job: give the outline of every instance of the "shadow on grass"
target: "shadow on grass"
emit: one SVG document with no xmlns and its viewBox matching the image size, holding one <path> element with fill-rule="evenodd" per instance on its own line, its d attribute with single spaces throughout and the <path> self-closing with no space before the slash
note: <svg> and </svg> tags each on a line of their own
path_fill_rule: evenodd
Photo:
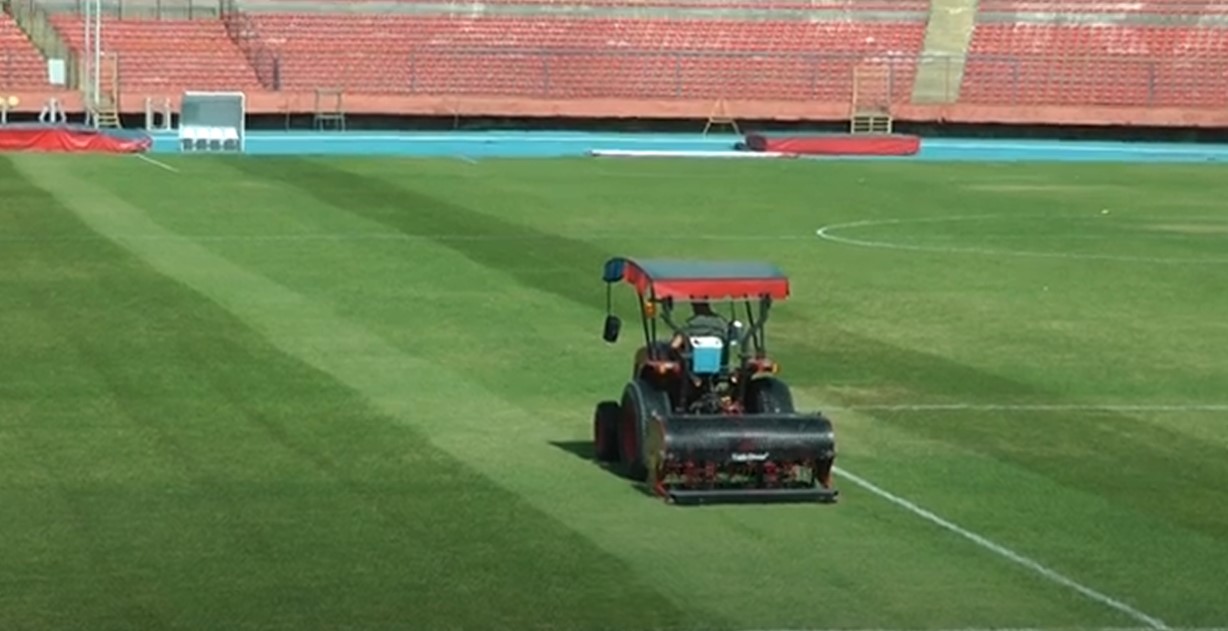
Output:
<svg viewBox="0 0 1228 631">
<path fill-rule="evenodd" d="M 550 441 L 551 446 L 571 454 L 581 459 L 589 461 L 604 467 L 603 463 L 596 462 L 594 446 L 591 441 Z"/>
<path fill-rule="evenodd" d="M 591 441 L 549 441 L 550 445 L 583 460 L 587 461 L 616 477 L 629 483 L 632 488 L 647 496 L 657 498 L 656 494 L 644 482 L 636 481 L 627 476 L 616 463 L 606 463 L 598 461 Z"/>
</svg>

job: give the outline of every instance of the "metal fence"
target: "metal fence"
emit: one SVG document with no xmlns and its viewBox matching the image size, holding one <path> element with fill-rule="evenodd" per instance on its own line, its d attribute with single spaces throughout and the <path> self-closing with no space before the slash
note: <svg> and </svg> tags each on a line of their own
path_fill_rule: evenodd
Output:
<svg viewBox="0 0 1228 631">
<path fill-rule="evenodd" d="M 216 19 L 221 15 L 223 0 L 100 0 L 101 15 L 105 17 L 178 20 L 187 19 Z M 86 0 L 39 0 L 38 4 L 48 11 L 54 13 L 74 13 L 84 16 Z"/>
<path fill-rule="evenodd" d="M 224 25 L 229 38 L 244 55 L 262 85 L 267 89 L 275 90 L 280 88 L 280 59 L 276 52 L 267 47 L 254 21 L 240 9 L 236 0 L 220 0 L 219 7 Z"/>
<path fill-rule="evenodd" d="M 846 101 L 852 98 L 855 67 L 881 67 L 884 85 L 867 87 L 896 104 L 918 101 L 1013 105 L 1122 105 L 1152 107 L 1228 107 L 1228 57 L 1187 57 L 1003 55 L 942 56 L 889 54 L 870 57 L 862 53 L 807 53 L 699 51 L 424 47 L 410 52 L 403 65 L 387 54 L 367 65 L 359 53 L 337 61 L 340 67 L 373 69 L 336 76 L 338 86 L 431 95 L 485 94 L 550 98 L 736 98 L 786 100 Z M 296 85 L 311 79 L 311 69 L 295 67 L 281 70 L 282 85 Z"/>
<path fill-rule="evenodd" d="M 1165 59 L 1133 56 L 968 55 L 954 56 L 892 54 L 873 56 L 853 52 L 787 53 L 764 51 L 726 51 L 619 49 L 536 49 L 525 47 L 421 47 L 410 51 L 350 52 L 312 59 L 288 58 L 254 41 L 242 44 L 263 82 L 272 89 L 299 90 L 333 87 L 351 91 L 436 96 L 508 96 L 532 98 L 757 99 L 848 103 L 853 97 L 855 68 L 881 67 L 882 85 L 861 87 L 896 105 L 913 102 L 954 102 L 1009 106 L 1084 105 L 1228 108 L 1228 59 L 1174 57 Z"/>
<path fill-rule="evenodd" d="M 599 98 L 606 97 L 672 99 L 717 98 L 760 98 L 827 101 L 849 99 L 852 88 L 852 69 L 864 60 L 864 55 L 853 53 L 796 54 L 774 52 L 732 51 L 604 49 L 531 49 L 426 47 L 409 53 L 405 90 L 415 94 L 500 94 L 545 98 Z M 887 80 L 894 99 L 906 98 L 916 60 L 898 57 L 883 57 L 877 62 L 892 68 Z"/>
</svg>

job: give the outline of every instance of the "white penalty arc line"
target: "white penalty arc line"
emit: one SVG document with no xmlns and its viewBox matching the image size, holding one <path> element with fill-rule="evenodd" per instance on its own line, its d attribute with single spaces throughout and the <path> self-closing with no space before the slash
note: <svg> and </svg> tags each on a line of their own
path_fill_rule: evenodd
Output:
<svg viewBox="0 0 1228 631">
<path fill-rule="evenodd" d="M 1042 626 L 966 626 L 955 629 L 877 629 L 877 627 L 842 627 L 842 629 L 755 629 L 742 631 L 1154 631 L 1153 627 L 1145 626 L 1073 626 L 1069 627 L 1057 626 L 1046 627 Z M 1228 627 L 1218 626 L 1170 626 L 1165 627 L 1165 631 L 1228 631 Z"/>
<path fill-rule="evenodd" d="M 755 629 L 742 631 L 1154 631 L 1154 627 L 1144 626 L 1048 626 L 964 626 L 957 629 L 877 629 L 877 627 L 841 627 L 841 629 Z M 1218 626 L 1170 626 L 1164 627 L 1164 631 L 1228 631 L 1228 627 Z"/>
<path fill-rule="evenodd" d="M 813 235 L 782 235 L 650 234 L 613 233 L 605 234 L 528 234 L 524 235 L 508 234 L 428 234 L 420 235 L 390 232 L 386 233 L 314 233 L 247 235 L 166 235 L 138 234 L 118 235 L 120 239 L 165 241 L 284 242 L 331 241 L 337 242 L 354 241 L 453 241 L 523 242 L 574 239 L 588 240 L 609 239 L 675 241 L 791 241 L 813 240 Z M 34 242 L 89 241 L 103 239 L 107 237 L 86 234 L 76 235 L 0 235 L 0 242 Z"/>
<path fill-rule="evenodd" d="M 897 411 L 901 412 L 950 411 L 1081 411 L 1094 412 L 1098 411 L 1111 412 L 1228 412 L 1228 403 L 1184 404 L 1073 404 L 947 403 L 914 403 L 912 404 L 874 404 L 825 406 L 824 410 L 853 411 Z"/>
<path fill-rule="evenodd" d="M 970 541 L 982 548 L 1029 569 L 1050 581 L 1071 589 L 1090 599 L 1120 612 L 1142 623 L 1151 629 L 1171 631 L 1164 622 L 1125 603 L 1075 581 L 1039 563 L 941 517 L 854 474 L 836 465 L 833 470 L 838 475 L 859 487 L 934 524 Z"/>
<path fill-rule="evenodd" d="M 833 231 L 867 227 L 919 223 L 952 222 L 980 219 L 1003 218 L 998 215 L 958 215 L 945 217 L 910 219 L 904 218 L 868 220 L 831 224 L 819 228 L 814 232 L 818 238 L 832 242 L 861 247 L 903 251 L 925 252 L 943 254 L 971 254 L 989 256 L 1012 256 L 1017 257 L 1109 261 L 1160 264 L 1194 264 L 1217 265 L 1228 264 L 1228 258 L 1211 258 L 1151 257 L 1070 252 L 1041 252 L 1033 251 L 933 246 L 897 243 L 853 238 L 834 235 Z"/>
</svg>

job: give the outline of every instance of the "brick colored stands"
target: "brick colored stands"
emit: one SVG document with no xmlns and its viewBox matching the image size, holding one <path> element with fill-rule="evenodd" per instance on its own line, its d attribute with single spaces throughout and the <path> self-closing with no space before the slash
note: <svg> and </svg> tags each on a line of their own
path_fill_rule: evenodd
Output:
<svg viewBox="0 0 1228 631">
<path fill-rule="evenodd" d="M 0 89 L 48 88 L 46 61 L 8 14 L 0 12 Z"/>
<path fill-rule="evenodd" d="M 1228 30 L 1222 27 L 1119 25 L 979 24 L 974 34 L 960 102 L 973 104 L 1099 106 L 1196 107 L 1222 107 L 1228 100 L 1228 76 L 1223 71 L 1223 61 L 1228 55 Z"/>
<path fill-rule="evenodd" d="M 853 65 L 877 57 L 893 68 L 894 97 L 907 101 L 925 26 L 923 21 L 878 22 L 777 20 L 772 21 L 660 18 L 451 17 L 406 15 L 282 14 L 251 14 L 267 45 L 280 55 L 282 88 L 297 91 L 333 85 L 351 92 L 469 96 L 514 96 L 540 98 L 779 99 L 829 101 L 849 101 Z"/>
<path fill-rule="evenodd" d="M 228 36 L 223 23 L 219 20 L 103 19 L 105 50 L 118 56 L 121 92 L 171 96 L 185 90 L 216 91 L 258 91 L 263 89 L 254 70 L 244 55 Z M 54 26 L 78 53 L 84 48 L 83 22 L 81 17 L 73 15 L 56 15 L 51 18 Z"/>
</svg>

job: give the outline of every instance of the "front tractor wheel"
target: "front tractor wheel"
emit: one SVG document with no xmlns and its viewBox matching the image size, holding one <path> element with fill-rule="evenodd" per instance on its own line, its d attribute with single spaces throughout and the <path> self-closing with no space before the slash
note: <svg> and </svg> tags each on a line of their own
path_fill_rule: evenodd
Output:
<svg viewBox="0 0 1228 631">
<path fill-rule="evenodd" d="M 774 377 L 762 377 L 751 382 L 749 388 L 749 410 L 754 413 L 769 414 L 791 414 L 795 412 L 794 404 L 790 388 L 786 383 Z"/>
<path fill-rule="evenodd" d="M 619 453 L 618 425 L 620 421 L 621 411 L 619 404 L 614 401 L 602 401 L 597 405 L 594 416 L 594 455 L 597 462 L 610 463 L 618 461 Z"/>
</svg>

